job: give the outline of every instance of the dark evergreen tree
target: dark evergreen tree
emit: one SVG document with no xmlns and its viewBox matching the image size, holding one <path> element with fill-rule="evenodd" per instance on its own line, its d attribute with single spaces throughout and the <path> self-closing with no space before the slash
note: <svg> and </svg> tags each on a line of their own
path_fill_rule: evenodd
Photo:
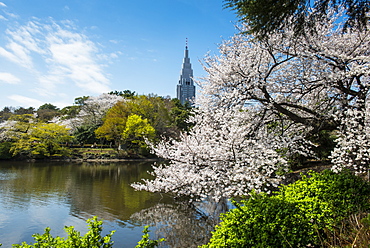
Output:
<svg viewBox="0 0 370 248">
<path fill-rule="evenodd" d="M 347 19 L 343 28 L 355 27 L 360 29 L 364 29 L 369 21 L 370 0 L 313 0 L 315 1 L 306 0 L 225 0 L 225 7 L 235 10 L 239 18 L 250 25 L 250 33 L 263 37 L 274 31 L 281 30 L 286 25 L 293 25 L 296 32 L 301 33 L 305 27 L 313 27 L 313 23 L 319 19 L 317 18 L 325 18 L 329 9 L 333 9 L 338 12 L 342 9 L 344 9 Z M 290 23 L 286 22 L 291 18 Z M 312 11 L 309 9 L 313 7 Z"/>
</svg>

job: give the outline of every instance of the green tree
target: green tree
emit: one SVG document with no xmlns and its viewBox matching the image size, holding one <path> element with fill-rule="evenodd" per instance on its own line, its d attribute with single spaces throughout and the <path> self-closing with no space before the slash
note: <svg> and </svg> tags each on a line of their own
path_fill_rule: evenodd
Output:
<svg viewBox="0 0 370 248">
<path fill-rule="evenodd" d="M 19 115 L 30 114 L 34 114 L 35 110 L 33 107 L 26 108 L 20 107 L 18 109 L 17 107 L 14 111 L 14 114 Z"/>
<path fill-rule="evenodd" d="M 95 133 L 98 138 L 104 138 L 111 141 L 114 141 L 117 147 L 121 146 L 122 141 L 122 137 L 121 136 L 123 131 L 125 127 L 128 114 L 126 111 L 124 102 L 118 102 L 118 103 L 113 106 L 113 107 L 109 109 L 106 115 L 103 120 L 104 121 L 103 125 L 96 129 Z"/>
<path fill-rule="evenodd" d="M 164 126 L 169 125 L 169 120 L 162 120 L 168 117 L 168 114 L 162 113 L 167 110 L 163 105 L 163 101 L 158 97 L 152 97 L 143 95 L 139 95 L 129 99 L 116 103 L 113 107 L 109 109 L 106 115 L 103 120 L 104 121 L 103 125 L 96 130 L 97 137 L 102 137 L 108 140 L 114 140 L 117 145 L 121 144 L 122 140 L 122 134 L 126 128 L 126 123 L 129 116 L 134 114 L 139 116 L 143 119 L 147 119 L 148 123 L 153 126 L 154 130 L 160 130 L 164 129 Z"/>
<path fill-rule="evenodd" d="M 149 124 L 147 119 L 143 119 L 139 115 L 133 114 L 132 113 L 127 119 L 125 128 L 122 133 L 122 137 L 126 144 L 127 144 L 131 147 L 143 149 L 147 148 L 146 142 L 145 144 L 145 139 L 152 140 L 154 139 L 155 135 L 155 129 Z"/>
<path fill-rule="evenodd" d="M 8 106 L 4 107 L 2 111 L 0 111 L 0 121 L 5 121 L 9 119 L 13 114 L 14 108 L 12 107 L 6 107 Z"/>
<path fill-rule="evenodd" d="M 247 200 L 242 200 L 240 204 L 234 201 L 236 207 L 220 217 L 222 221 L 216 228 L 209 243 L 201 247 L 259 247 L 264 248 L 271 247 L 323 247 L 323 239 L 330 238 L 325 235 L 328 231 L 332 231 L 337 228 L 341 231 L 349 226 L 341 221 L 353 214 L 362 213 L 369 213 L 370 207 L 369 203 L 370 197 L 370 184 L 366 181 L 348 171 L 337 174 L 325 169 L 322 173 L 311 172 L 300 180 L 288 185 L 281 186 L 280 190 L 275 192 L 271 196 L 265 193 L 257 194 L 253 192 Z"/>
<path fill-rule="evenodd" d="M 12 155 L 10 151 L 12 144 L 11 142 L 1 142 L 0 145 L 0 159 L 9 159 L 13 156 Z"/>
<path fill-rule="evenodd" d="M 65 119 L 68 119 L 76 117 L 79 112 L 80 108 L 80 106 L 74 105 L 72 106 L 67 106 L 60 110 L 61 115 L 64 116 L 61 118 Z"/>
<path fill-rule="evenodd" d="M 369 20 L 370 0 L 316 0 L 314 1 L 304 0 L 225 0 L 225 7 L 235 10 L 239 18 L 250 25 L 250 33 L 253 33 L 261 37 L 265 36 L 274 31 L 280 30 L 286 25 L 293 25 L 296 32 L 301 33 L 304 29 L 304 27 L 313 27 L 313 24 L 317 18 L 325 18 L 329 9 L 333 9 L 338 12 L 343 8 L 348 18 L 345 23 L 344 28 L 352 27 L 365 28 Z M 312 11 L 309 8 L 314 7 Z M 315 19 L 311 17 L 315 15 Z"/>
<path fill-rule="evenodd" d="M 61 113 L 58 112 L 60 111 L 59 108 L 52 104 L 48 103 L 47 103 L 40 106 L 37 111 L 38 118 L 39 118 L 44 121 L 46 121 L 50 120 L 56 116 L 57 116 Z"/>
<path fill-rule="evenodd" d="M 86 100 L 90 99 L 89 98 L 89 96 L 81 96 L 83 97 L 79 97 L 75 98 L 74 104 L 78 106 L 81 106 L 85 104 Z"/>
<path fill-rule="evenodd" d="M 26 134 L 35 124 L 37 121 L 33 115 L 34 114 L 24 114 L 22 115 L 13 115 L 9 118 L 8 123 L 8 125 L 6 125 L 1 129 L 5 130 L 3 131 L 4 135 L 3 139 L 7 140 L 8 141 L 15 141 L 22 137 L 22 135 Z"/>
<path fill-rule="evenodd" d="M 122 91 L 120 91 L 114 90 L 116 91 L 112 91 L 107 94 L 121 96 L 125 98 L 132 98 L 136 95 L 135 91 L 126 90 Z"/>
<path fill-rule="evenodd" d="M 127 127 L 128 118 L 133 115 L 137 116 L 135 120 L 137 121 L 139 117 L 147 122 L 154 130 L 155 135 L 149 138 L 155 141 L 163 137 L 168 138 L 170 137 L 175 138 L 179 136 L 180 131 L 188 131 L 189 125 L 185 120 L 189 117 L 191 108 L 188 106 L 181 105 L 178 100 L 174 100 L 168 97 L 163 97 L 152 94 L 147 95 L 139 95 L 128 98 L 118 102 L 111 108 L 107 112 L 107 113 L 103 119 L 103 125 L 97 128 L 95 132 L 98 138 L 103 138 L 114 141 L 117 147 L 123 146 L 130 147 L 143 148 L 144 138 L 139 135 L 131 133 L 127 136 L 128 132 Z M 140 145 L 133 146 L 132 140 L 139 140 Z M 132 118 L 130 126 L 133 122 L 134 117 L 130 117 Z M 122 134 L 126 132 L 124 136 Z"/>
<path fill-rule="evenodd" d="M 193 125 L 193 124 L 187 121 L 190 116 L 191 116 L 191 112 L 192 108 L 188 102 L 184 103 L 186 104 L 181 104 L 180 100 L 175 98 L 171 100 L 173 105 L 174 105 L 171 109 L 170 113 L 172 118 L 173 118 L 173 123 L 177 128 L 180 131 L 189 131 Z"/>
<path fill-rule="evenodd" d="M 36 158 L 52 156 L 60 156 L 69 154 L 69 149 L 63 145 L 71 140 L 73 136 L 70 136 L 66 127 L 53 123 L 32 123 L 28 128 L 26 132 L 20 132 L 18 135 L 19 138 L 12 144 L 10 151 L 14 156 L 18 155 L 27 157 Z"/>
<path fill-rule="evenodd" d="M 99 127 L 96 125 L 91 125 L 85 124 L 87 125 L 82 125 L 76 128 L 76 129 L 73 134 L 74 140 L 81 144 L 93 144 L 99 142 L 98 138 L 96 137 L 95 130 Z"/>
</svg>

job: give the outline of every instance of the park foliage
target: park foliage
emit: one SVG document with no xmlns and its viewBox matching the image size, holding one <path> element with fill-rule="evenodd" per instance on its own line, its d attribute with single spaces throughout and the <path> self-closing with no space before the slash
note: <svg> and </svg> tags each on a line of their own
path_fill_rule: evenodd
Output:
<svg viewBox="0 0 370 248">
<path fill-rule="evenodd" d="M 38 110 L 6 107 L 0 113 L 1 120 L 0 127 L 0 159 L 7 159 L 14 158 L 18 159 L 31 158 L 37 159 L 42 158 L 71 157 L 77 152 L 70 147 L 76 148 L 90 146 L 97 147 L 114 148 L 120 151 L 115 154 L 122 157 L 152 156 L 145 140 L 157 142 L 162 138 L 177 138 L 180 132 L 188 130 L 190 126 L 186 121 L 191 109 L 189 105 L 182 105 L 178 100 L 152 95 L 137 95 L 133 92 L 126 90 L 122 92 L 113 92 L 95 97 L 76 97 L 74 106 L 67 106 L 61 110 L 51 104 L 43 104 Z M 78 149 L 77 153 L 82 151 Z"/>
<path fill-rule="evenodd" d="M 322 173 L 310 172 L 300 180 L 288 185 L 281 186 L 279 190 L 270 195 L 263 193 L 258 194 L 252 191 L 248 199 L 233 202 L 236 208 L 222 215 L 220 223 L 214 232 L 209 244 L 202 247 L 292 247 L 330 247 L 323 243 L 329 239 L 329 235 L 335 232 L 349 216 L 361 213 L 369 213 L 370 207 L 370 184 L 366 181 L 346 170 L 339 174 L 326 170 Z M 347 240 L 342 236 L 340 242 L 334 247 L 344 247 L 344 245 L 356 245 L 350 247 L 365 247 L 355 239 Z M 370 225 L 365 225 L 366 233 L 370 235 Z M 370 214 L 364 217 L 363 221 L 370 221 Z"/>
<path fill-rule="evenodd" d="M 22 242 L 22 244 L 13 244 L 13 248 L 39 248 L 43 247 L 48 248 L 52 247 L 65 248 L 109 248 L 113 247 L 114 241 L 112 241 L 112 237 L 115 231 L 111 231 L 108 235 L 102 236 L 103 226 L 102 228 L 103 221 L 99 220 L 96 216 L 86 221 L 89 227 L 89 231 L 84 235 L 82 236 L 79 231 L 76 231 L 73 226 L 65 227 L 65 230 L 67 234 L 67 238 L 59 237 L 60 236 L 53 237 L 50 232 L 51 230 L 49 227 L 45 228 L 44 234 L 34 234 L 33 237 L 35 242 L 32 244 L 27 244 L 26 242 Z M 143 232 L 144 233 L 141 240 L 140 240 L 135 248 L 153 248 L 158 246 L 158 244 L 164 241 L 164 239 L 152 240 L 149 237 L 149 233 L 148 226 L 145 226 Z"/>
</svg>

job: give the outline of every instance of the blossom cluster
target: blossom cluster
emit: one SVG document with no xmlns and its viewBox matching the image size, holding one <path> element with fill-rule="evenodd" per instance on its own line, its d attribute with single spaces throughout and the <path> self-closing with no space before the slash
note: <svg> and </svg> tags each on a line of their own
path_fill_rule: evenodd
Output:
<svg viewBox="0 0 370 248">
<path fill-rule="evenodd" d="M 364 109 L 348 109 L 342 113 L 342 119 L 341 117 L 342 124 L 338 133 L 337 144 L 332 153 L 331 156 L 333 164 L 332 170 L 338 172 L 345 168 L 353 169 L 357 173 L 364 173 L 368 171 L 370 162 L 370 112 L 368 109 L 369 105 Z"/>
<path fill-rule="evenodd" d="M 137 183 L 132 186 L 139 190 L 146 190 L 154 192 L 170 192 L 180 195 L 185 195 L 198 200 L 212 197 L 216 202 L 225 197 L 241 196 L 253 189 L 261 191 L 266 190 L 271 186 L 276 186 L 281 176 L 275 172 L 280 170 L 284 171 L 287 167 L 287 162 L 273 149 L 265 147 L 255 139 L 249 137 L 249 130 L 244 122 L 250 117 L 249 113 L 240 109 L 224 111 L 215 108 L 213 112 L 204 112 L 198 111 L 191 121 L 197 123 L 189 133 L 182 134 L 180 141 L 173 140 L 161 142 L 153 148 L 157 155 L 171 161 L 168 165 L 160 165 L 154 168 L 153 174 L 157 177 L 153 180 L 144 180 L 145 183 Z"/>
</svg>

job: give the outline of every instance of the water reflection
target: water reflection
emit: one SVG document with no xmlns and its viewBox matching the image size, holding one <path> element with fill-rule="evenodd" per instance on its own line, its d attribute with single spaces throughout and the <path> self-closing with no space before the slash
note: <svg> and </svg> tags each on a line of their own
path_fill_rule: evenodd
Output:
<svg viewBox="0 0 370 248">
<path fill-rule="evenodd" d="M 113 229 L 117 231 L 113 238 L 117 247 L 134 247 L 141 236 L 142 227 L 147 224 L 155 227 L 149 228 L 159 237 L 164 237 L 168 240 L 165 247 L 195 247 L 206 242 L 209 232 L 212 227 L 205 219 L 200 217 L 197 212 L 185 205 L 176 203 L 169 196 L 136 191 L 130 187 L 130 183 L 139 181 L 143 178 L 150 178 L 146 171 L 151 170 L 151 163 L 146 162 L 127 162 L 100 164 L 77 163 L 40 163 L 8 162 L 0 161 L 0 243 L 3 243 L 3 247 L 10 247 L 11 244 L 23 241 L 32 242 L 31 234 L 36 233 L 42 233 L 46 226 L 51 227 L 53 235 L 66 236 L 62 227 L 72 225 L 82 233 L 86 232 L 85 220 L 90 217 L 96 215 L 105 220 L 105 228 L 107 232 Z"/>
<path fill-rule="evenodd" d="M 159 203 L 150 208 L 139 211 L 131 216 L 131 220 L 136 221 L 140 221 L 156 227 L 155 230 L 156 238 L 160 238 L 164 237 L 167 241 L 160 247 L 196 247 L 199 245 L 207 243 L 210 237 L 210 233 L 213 229 L 214 224 L 213 219 L 204 218 L 204 216 L 200 215 L 195 209 L 187 205 L 183 204 L 176 205 L 172 204 Z"/>
</svg>

